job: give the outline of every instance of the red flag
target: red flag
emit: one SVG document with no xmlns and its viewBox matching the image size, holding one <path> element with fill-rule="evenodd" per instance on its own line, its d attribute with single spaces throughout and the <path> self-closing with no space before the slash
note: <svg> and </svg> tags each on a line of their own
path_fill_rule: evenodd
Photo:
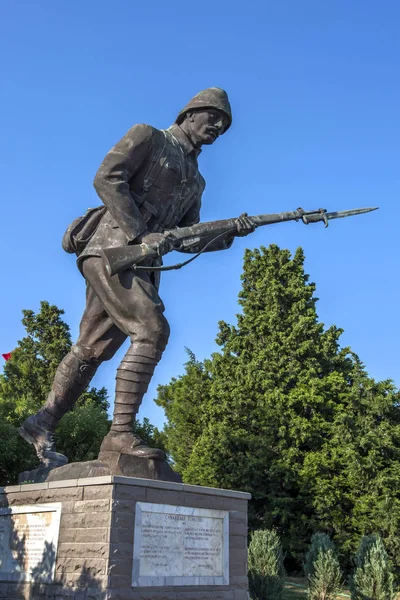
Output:
<svg viewBox="0 0 400 600">
<path fill-rule="evenodd" d="M 2 357 L 6 360 L 4 361 L 8 361 L 11 357 L 11 354 L 13 353 L 10 352 L 8 353 L 2 354 Z"/>
</svg>

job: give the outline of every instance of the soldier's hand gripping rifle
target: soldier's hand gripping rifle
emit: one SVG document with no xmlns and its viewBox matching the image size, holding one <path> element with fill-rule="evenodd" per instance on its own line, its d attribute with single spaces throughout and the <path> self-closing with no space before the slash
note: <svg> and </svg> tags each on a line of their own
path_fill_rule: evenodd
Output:
<svg viewBox="0 0 400 600">
<path fill-rule="evenodd" d="M 192 226 L 179 228 L 164 232 L 169 243 L 169 247 L 175 250 L 182 250 L 190 252 L 192 248 L 202 247 L 200 251 L 193 257 L 186 261 L 172 266 L 140 266 L 140 263 L 146 259 L 152 259 L 160 256 L 159 250 L 145 243 L 114 248 L 106 248 L 100 252 L 107 271 L 110 276 L 127 269 L 155 271 L 178 269 L 184 266 L 196 258 L 218 240 L 225 237 L 238 235 L 237 219 L 233 218 L 223 220 L 200 223 Z M 326 228 L 330 219 L 341 218 L 363 214 L 378 209 L 377 208 L 365 208 L 334 212 L 329 213 L 324 209 L 312 211 L 305 211 L 300 208 L 294 211 L 254 216 L 248 218 L 256 227 L 289 221 L 301 221 L 307 225 L 311 223 L 324 222 Z"/>
</svg>

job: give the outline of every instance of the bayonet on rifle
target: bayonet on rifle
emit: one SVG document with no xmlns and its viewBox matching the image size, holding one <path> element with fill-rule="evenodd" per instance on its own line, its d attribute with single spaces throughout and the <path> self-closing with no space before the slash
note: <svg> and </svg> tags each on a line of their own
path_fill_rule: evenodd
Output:
<svg viewBox="0 0 400 600">
<path fill-rule="evenodd" d="M 325 227 L 328 227 L 329 223 L 329 220 L 334 219 L 343 218 L 351 216 L 355 216 L 373 211 L 378 209 L 378 207 L 371 208 L 362 208 L 343 211 L 339 211 L 333 212 L 328 213 L 326 209 L 320 209 L 317 211 L 306 212 L 299 208 L 295 211 L 301 213 L 301 217 L 300 217 L 304 224 L 309 225 L 307 224 L 322 221 L 325 223 Z"/>
<path fill-rule="evenodd" d="M 183 263 L 169 267 L 136 266 L 145 259 L 152 259 L 159 256 L 157 250 L 144 243 L 135 245 L 102 249 L 100 253 L 105 265 L 107 273 L 111 276 L 126 269 L 157 270 L 169 270 L 181 268 L 193 260 L 217 239 L 225 236 L 234 235 L 237 230 L 236 225 L 236 218 L 200 223 L 189 227 L 178 228 L 167 232 L 173 245 L 173 249 L 178 250 L 182 249 L 189 250 L 191 245 L 196 246 L 203 243 L 203 247 L 195 256 Z M 304 211 L 301 207 L 294 211 L 253 216 L 248 218 L 258 227 L 288 221 L 301 221 L 306 225 L 322 221 L 327 228 L 330 220 L 363 214 L 376 210 L 378 206 L 373 208 L 362 208 L 342 211 L 328 212 L 325 208 L 312 211 Z"/>
</svg>

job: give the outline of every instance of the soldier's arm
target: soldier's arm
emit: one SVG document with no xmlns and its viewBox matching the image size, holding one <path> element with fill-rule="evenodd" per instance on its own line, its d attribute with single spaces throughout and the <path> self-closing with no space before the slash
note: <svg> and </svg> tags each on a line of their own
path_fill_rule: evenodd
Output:
<svg viewBox="0 0 400 600">
<path fill-rule="evenodd" d="M 148 155 L 152 150 L 152 128 L 147 125 L 135 125 L 128 132 L 108 153 L 102 163 L 95 177 L 93 184 L 99 196 L 121 229 L 125 234 L 128 241 L 132 241 L 146 231 L 146 225 L 141 214 L 132 197 L 129 190 L 129 181 L 140 169 Z"/>
</svg>

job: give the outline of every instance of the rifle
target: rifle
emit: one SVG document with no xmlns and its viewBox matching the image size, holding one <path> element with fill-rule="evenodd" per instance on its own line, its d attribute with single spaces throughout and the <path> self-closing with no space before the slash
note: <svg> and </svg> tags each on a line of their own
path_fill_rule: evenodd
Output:
<svg viewBox="0 0 400 600">
<path fill-rule="evenodd" d="M 236 218 L 222 220 L 199 223 L 189 227 L 178 228 L 165 232 L 172 244 L 174 250 L 185 250 L 190 252 L 190 247 L 194 248 L 206 240 L 204 247 L 193 257 L 183 263 L 171 266 L 137 266 L 144 260 L 159 257 L 159 252 L 145 243 L 120 247 L 103 249 L 100 253 L 107 272 L 110 276 L 127 269 L 155 271 L 163 271 L 181 268 L 192 261 L 220 238 L 237 233 Z M 304 211 L 301 207 L 294 211 L 261 215 L 249 217 L 256 227 L 289 221 L 302 221 L 305 225 L 322 221 L 328 228 L 329 220 L 354 216 L 377 210 L 378 206 L 374 208 L 364 208 L 328 213 L 326 209 L 320 209 L 313 211 Z"/>
</svg>

